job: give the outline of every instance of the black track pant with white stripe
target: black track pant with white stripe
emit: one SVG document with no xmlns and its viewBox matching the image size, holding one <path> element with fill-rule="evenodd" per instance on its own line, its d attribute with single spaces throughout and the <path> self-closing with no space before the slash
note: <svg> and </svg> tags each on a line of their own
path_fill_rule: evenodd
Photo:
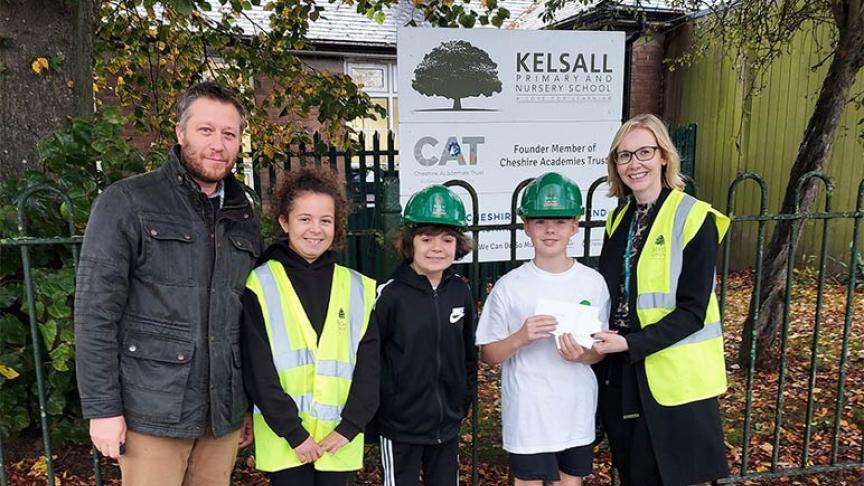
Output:
<svg viewBox="0 0 864 486">
<path fill-rule="evenodd" d="M 423 445 L 395 442 L 381 436 L 380 441 L 384 486 L 418 486 L 422 471 L 423 482 L 424 486 L 458 486 L 458 453 L 459 441 L 458 437 L 444 443 L 435 445 Z"/>
</svg>

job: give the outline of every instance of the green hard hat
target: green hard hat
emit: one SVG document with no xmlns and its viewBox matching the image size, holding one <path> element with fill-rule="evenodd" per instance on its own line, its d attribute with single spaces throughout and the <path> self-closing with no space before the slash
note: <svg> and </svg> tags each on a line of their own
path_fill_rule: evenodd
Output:
<svg viewBox="0 0 864 486">
<path fill-rule="evenodd" d="M 518 209 L 518 215 L 525 219 L 540 218 L 571 218 L 580 216 L 584 213 L 581 192 L 577 185 L 570 179 L 560 174 L 553 172 L 549 172 L 538 177 L 528 184 L 523 192 L 520 205 Z"/>
<path fill-rule="evenodd" d="M 444 185 L 431 185 L 417 192 L 407 201 L 402 219 L 402 225 L 417 224 L 435 224 L 448 226 L 463 227 L 467 226 L 466 221 L 466 212 L 462 200 L 452 191 Z"/>
</svg>

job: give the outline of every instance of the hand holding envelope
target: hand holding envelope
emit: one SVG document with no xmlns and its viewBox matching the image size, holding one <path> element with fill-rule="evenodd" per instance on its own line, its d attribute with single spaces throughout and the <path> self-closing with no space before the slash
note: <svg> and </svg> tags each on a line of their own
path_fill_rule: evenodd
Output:
<svg viewBox="0 0 864 486">
<path fill-rule="evenodd" d="M 599 317 L 600 309 L 594 306 L 549 299 L 540 299 L 537 303 L 535 310 L 535 315 L 546 315 L 553 316 L 557 322 L 556 329 L 549 333 L 556 337 L 556 343 L 559 349 L 561 348 L 560 338 L 566 333 L 571 334 L 577 343 L 589 350 L 593 345 L 594 341 L 591 335 L 602 330 L 602 324 Z"/>
</svg>

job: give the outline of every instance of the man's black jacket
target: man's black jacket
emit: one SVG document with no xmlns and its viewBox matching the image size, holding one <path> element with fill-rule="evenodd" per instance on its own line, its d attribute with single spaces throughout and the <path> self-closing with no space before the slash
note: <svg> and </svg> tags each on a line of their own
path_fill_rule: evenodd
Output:
<svg viewBox="0 0 864 486">
<path fill-rule="evenodd" d="M 373 429 L 392 441 L 416 444 L 437 444 L 454 438 L 458 434 L 462 419 L 466 416 L 476 388 L 477 352 L 475 345 L 476 309 L 469 287 L 459 276 L 448 269 L 437 287 L 433 289 L 428 279 L 416 273 L 407 263 L 403 263 L 388 282 L 381 286 L 372 316 L 378 327 L 381 341 L 381 395 L 379 407 Z"/>
<path fill-rule="evenodd" d="M 179 146 L 173 148 L 161 169 L 123 180 L 108 187 L 95 203 L 87 226 L 78 269 L 75 305 L 76 359 L 78 383 L 84 419 L 123 415 L 130 430 L 165 437 L 201 437 L 210 425 L 216 437 L 240 427 L 247 404 L 242 379 L 239 334 L 242 289 L 261 247 L 259 222 L 244 188 L 232 175 L 224 179 L 224 202 L 214 215 L 214 208 L 181 164 Z"/>
</svg>

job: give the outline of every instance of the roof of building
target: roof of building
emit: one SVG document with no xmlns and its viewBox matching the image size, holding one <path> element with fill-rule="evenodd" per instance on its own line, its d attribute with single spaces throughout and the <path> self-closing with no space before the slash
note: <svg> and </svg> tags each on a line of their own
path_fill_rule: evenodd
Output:
<svg viewBox="0 0 864 486">
<path fill-rule="evenodd" d="M 396 48 L 398 29 L 409 24 L 412 19 L 420 26 L 429 25 L 424 20 L 422 10 L 417 8 L 410 0 L 403 0 L 386 9 L 383 22 L 379 23 L 357 12 L 356 6 L 340 3 L 322 3 L 324 10 L 318 20 L 310 23 L 307 39 L 316 44 L 351 45 L 370 47 Z M 499 5 L 506 7 L 510 12 L 510 18 L 503 24 L 504 29 L 535 30 L 555 27 L 596 10 L 601 5 L 631 8 L 659 13 L 683 13 L 682 9 L 671 6 L 668 0 L 600 0 L 587 4 L 579 0 L 570 0 L 557 10 L 551 22 L 542 19 L 546 3 L 542 0 L 501 0 Z M 237 19 L 237 24 L 246 34 L 253 35 L 269 28 L 270 11 L 265 10 L 263 6 L 254 6 Z M 213 7 L 209 15 L 217 17 L 222 9 L 220 0 L 208 0 Z"/>
<path fill-rule="evenodd" d="M 339 3 L 331 4 L 322 4 L 324 10 L 317 21 L 311 22 L 307 37 L 311 41 L 317 44 L 348 44 L 375 47 L 396 47 L 398 28 L 408 25 L 412 18 L 419 25 L 428 25 L 423 18 L 423 12 L 407 0 L 403 0 L 385 10 L 385 20 L 380 24 L 356 11 L 356 6 Z M 265 10 L 263 6 L 253 6 L 252 10 L 247 10 L 236 22 L 248 35 L 253 35 L 269 28 L 270 11 Z M 520 28 L 512 24 L 512 19 L 523 18 L 525 12 L 536 7 L 535 0 L 504 0 L 500 3 L 510 11 L 510 19 L 503 28 Z M 209 0 L 213 8 L 209 15 L 216 16 L 220 15 L 220 0 Z M 537 13 L 542 13 L 542 7 Z"/>
<path fill-rule="evenodd" d="M 528 8 L 524 10 L 520 16 L 511 16 L 510 28 L 525 30 L 536 30 L 553 27 L 579 17 L 597 9 L 599 5 L 615 6 L 621 8 L 637 8 L 642 11 L 649 11 L 661 13 L 683 13 L 683 9 L 671 6 L 669 2 L 665 0 L 606 0 L 585 4 L 577 0 L 570 0 L 555 12 L 554 18 L 550 21 L 545 21 L 541 18 L 545 10 L 545 2 L 534 3 Z"/>
</svg>

